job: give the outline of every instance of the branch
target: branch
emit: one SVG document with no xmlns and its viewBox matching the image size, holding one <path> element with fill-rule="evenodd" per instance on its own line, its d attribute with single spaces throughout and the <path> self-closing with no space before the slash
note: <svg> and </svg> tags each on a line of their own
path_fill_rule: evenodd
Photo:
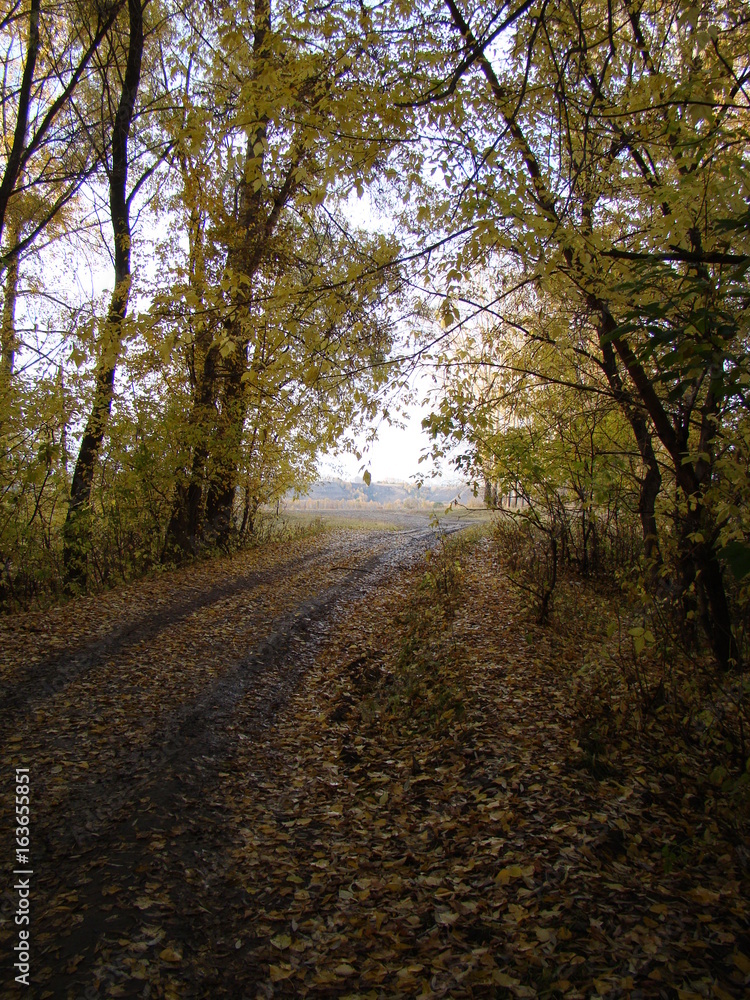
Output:
<svg viewBox="0 0 750 1000">
<path fill-rule="evenodd" d="M 39 47 L 40 0 L 32 0 L 29 17 L 29 36 L 27 54 L 19 95 L 15 131 L 11 149 L 0 189 L 0 235 L 2 233 L 8 201 L 22 168 L 23 149 L 26 139 L 32 85 Z"/>
<path fill-rule="evenodd" d="M 503 107 L 508 102 L 508 94 L 505 88 L 500 82 L 494 70 L 454 0 L 445 0 L 455 25 L 461 33 L 464 40 L 478 52 L 477 59 L 484 76 L 490 86 L 493 95 L 501 106 L 501 114 L 511 135 L 518 146 L 532 182 L 540 207 L 555 221 L 559 221 L 556 211 L 554 197 L 545 184 L 538 161 L 515 117 L 508 114 Z"/>
<path fill-rule="evenodd" d="M 750 263 L 750 255 L 744 254 L 737 254 L 714 251 L 698 253 L 675 247 L 668 252 L 656 253 L 616 250 L 602 251 L 602 256 L 623 260 L 661 262 L 681 262 L 695 264 L 731 264 L 744 265 Z"/>
<path fill-rule="evenodd" d="M 395 107 L 412 108 L 423 107 L 452 95 L 464 74 L 478 59 L 482 58 L 487 47 L 508 27 L 521 17 L 532 5 L 535 0 L 526 0 L 523 4 L 509 15 L 481 44 L 474 39 L 472 46 L 472 51 L 464 57 L 454 71 L 447 86 L 442 91 L 431 90 L 423 97 L 413 101 L 396 102 Z"/>
</svg>

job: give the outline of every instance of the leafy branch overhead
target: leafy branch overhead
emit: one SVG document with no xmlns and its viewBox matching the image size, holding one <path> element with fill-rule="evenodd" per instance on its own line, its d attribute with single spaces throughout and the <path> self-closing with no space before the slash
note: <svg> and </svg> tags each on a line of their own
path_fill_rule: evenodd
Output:
<svg viewBox="0 0 750 1000">
<path fill-rule="evenodd" d="M 432 371 L 437 389 L 428 423 L 437 453 L 452 454 L 493 506 L 521 502 L 529 525 L 588 574 L 599 562 L 598 543 L 640 533 L 630 552 L 652 597 L 669 594 L 724 671 L 746 662 L 748 438 L 748 51 L 746 18 L 731 0 L 690 7 L 600 3 L 556 9 L 504 3 L 473 9 L 455 0 L 412 5 L 273 6 L 269 0 L 221 9 L 131 1 L 90 17 L 30 0 L 3 18 L 5 136 L 0 187 L 3 275 L 1 504 L 2 599 L 10 605 L 102 585 L 217 546 L 224 550 L 251 538 L 258 510 L 313 479 L 319 454 L 349 444 L 387 407 L 414 363 Z"/>
</svg>

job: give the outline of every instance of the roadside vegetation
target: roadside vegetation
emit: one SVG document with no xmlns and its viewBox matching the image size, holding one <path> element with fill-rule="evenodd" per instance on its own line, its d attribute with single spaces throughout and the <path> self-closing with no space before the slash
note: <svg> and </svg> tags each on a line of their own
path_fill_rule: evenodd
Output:
<svg viewBox="0 0 750 1000">
<path fill-rule="evenodd" d="M 744 998 L 750 978 L 747 851 L 750 789 L 714 712 L 717 704 L 704 685 L 700 694 L 684 663 L 674 669 L 672 680 L 694 695 L 680 704 L 643 693 L 629 672 L 637 668 L 650 683 L 658 677 L 611 626 L 619 620 L 627 636 L 634 611 L 615 586 L 606 589 L 564 572 L 546 625 L 506 578 L 504 552 L 486 531 L 477 539 L 455 536 L 435 546 L 429 558 L 360 604 L 355 602 L 265 746 L 244 745 L 221 785 L 242 838 L 226 860 L 215 859 L 208 880 L 216 892 L 229 881 L 238 893 L 225 939 L 242 941 L 238 955 L 216 961 L 210 944 L 180 952 L 194 974 L 239 989 L 252 978 L 257 996 L 627 998 Z M 263 774 L 258 788 L 247 785 L 246 773 Z M 264 756 L 274 760 L 273 773 L 259 769 Z M 161 965 L 167 980 L 180 979 Z"/>
</svg>

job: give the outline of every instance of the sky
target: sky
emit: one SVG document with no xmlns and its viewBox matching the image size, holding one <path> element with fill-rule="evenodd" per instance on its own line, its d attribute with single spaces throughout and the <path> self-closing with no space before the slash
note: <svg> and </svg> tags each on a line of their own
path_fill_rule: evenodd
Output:
<svg viewBox="0 0 750 1000">
<path fill-rule="evenodd" d="M 322 479 L 339 478 L 349 481 L 361 480 L 365 469 L 371 473 L 373 481 L 380 482 L 387 480 L 408 481 L 418 474 L 428 477 L 434 467 L 431 461 L 419 463 L 419 456 L 430 447 L 430 439 L 421 427 L 421 421 L 430 409 L 415 403 L 408 409 L 403 421 L 407 425 L 403 429 L 383 423 L 378 427 L 378 440 L 368 447 L 361 460 L 352 455 L 325 456 L 319 463 L 320 474 Z M 444 470 L 443 478 L 456 478 L 449 474 L 451 470 Z M 367 446 L 363 443 L 359 446 L 363 449 Z"/>
<path fill-rule="evenodd" d="M 414 402 L 405 407 L 400 419 L 404 427 L 391 426 L 383 421 L 377 428 L 377 440 L 368 446 L 363 437 L 357 445 L 363 453 L 360 461 L 353 455 L 324 456 L 317 462 L 321 479 L 339 478 L 348 481 L 361 481 L 365 470 L 369 471 L 374 482 L 394 481 L 409 482 L 416 476 L 431 482 L 454 483 L 462 480 L 449 460 L 444 459 L 437 468 L 430 458 L 420 463 L 420 457 L 431 450 L 432 440 L 422 427 L 420 422 L 434 409 L 435 399 L 429 405 L 423 402 L 432 386 L 432 380 L 426 372 L 412 374 L 411 386 Z"/>
<path fill-rule="evenodd" d="M 422 419 L 429 414 L 431 407 L 416 401 L 407 407 L 400 421 L 407 426 L 401 428 L 384 423 L 379 424 L 377 441 L 367 446 L 363 437 L 358 446 L 363 453 L 360 461 L 353 455 L 322 456 L 318 464 L 321 479 L 340 478 L 346 481 L 361 480 L 365 470 L 369 471 L 374 482 L 392 480 L 408 482 L 418 475 L 430 480 L 435 467 L 430 459 L 419 462 L 420 456 L 429 451 L 432 442 L 421 426 Z M 378 211 L 367 190 L 360 195 L 352 192 L 342 211 L 351 223 L 378 232 L 393 232 L 394 220 Z M 412 374 L 411 391 L 417 400 L 422 400 L 433 385 L 425 372 Z M 451 466 L 444 463 L 437 477 L 438 481 L 456 481 L 456 476 Z"/>
</svg>

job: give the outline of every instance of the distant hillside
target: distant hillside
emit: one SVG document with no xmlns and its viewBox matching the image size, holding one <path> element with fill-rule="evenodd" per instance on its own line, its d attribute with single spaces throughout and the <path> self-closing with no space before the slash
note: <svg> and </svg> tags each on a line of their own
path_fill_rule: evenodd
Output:
<svg viewBox="0 0 750 1000">
<path fill-rule="evenodd" d="M 456 482 L 418 487 L 412 483 L 398 482 L 372 482 L 368 487 L 363 481 L 355 482 L 334 479 L 315 482 L 310 486 L 307 495 L 295 501 L 289 500 L 288 507 L 302 509 L 353 507 L 363 506 L 419 508 L 445 507 L 459 496 L 461 503 L 470 506 L 482 506 L 481 502 L 472 496 L 470 488 L 464 483 Z"/>
</svg>

